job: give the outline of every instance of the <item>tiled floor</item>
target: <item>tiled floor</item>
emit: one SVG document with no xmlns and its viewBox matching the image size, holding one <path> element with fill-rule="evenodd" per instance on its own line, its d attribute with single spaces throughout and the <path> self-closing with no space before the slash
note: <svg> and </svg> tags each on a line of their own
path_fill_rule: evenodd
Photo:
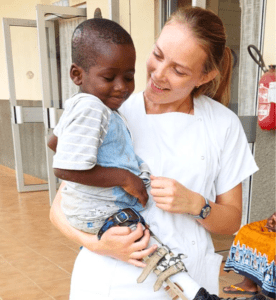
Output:
<svg viewBox="0 0 276 300">
<path fill-rule="evenodd" d="M 79 250 L 79 245 L 70 241 L 62 235 L 51 224 L 49 220 L 49 203 L 47 191 L 22 193 L 17 193 L 15 174 L 13 170 L 0 166 L 0 300 L 44 300 L 49 299 L 64 300 L 69 298 L 69 294 L 70 278 L 74 261 Z M 223 286 L 239 282 L 241 276 L 231 273 L 226 273 L 221 270 L 220 283 L 220 291 Z M 219 296 L 227 296 L 221 292 Z M 33 180 L 27 177 L 26 180 Z"/>
</svg>

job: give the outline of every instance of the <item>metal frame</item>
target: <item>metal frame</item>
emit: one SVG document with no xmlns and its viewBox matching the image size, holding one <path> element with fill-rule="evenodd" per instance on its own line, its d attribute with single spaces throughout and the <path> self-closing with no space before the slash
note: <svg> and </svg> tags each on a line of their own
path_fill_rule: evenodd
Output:
<svg viewBox="0 0 276 300">
<path fill-rule="evenodd" d="M 110 19 L 118 23 L 119 24 L 120 24 L 120 20 L 119 5 L 119 0 L 109 0 L 109 15 Z"/>
<path fill-rule="evenodd" d="M 172 13 L 177 10 L 177 6 L 178 2 L 177 0 L 159 0 L 159 31 L 161 32 L 162 29 L 165 23 Z"/>
<path fill-rule="evenodd" d="M 206 0 L 192 0 L 192 6 L 195 6 L 200 7 L 206 9 Z"/>
<path fill-rule="evenodd" d="M 7 68 L 8 72 L 10 99 L 12 130 L 14 146 L 15 165 L 17 186 L 18 192 L 24 192 L 44 190 L 49 190 L 50 205 L 56 195 L 57 181 L 52 169 L 53 153 L 47 146 L 47 142 L 52 133 L 55 126 L 63 110 L 59 108 L 59 95 L 55 36 L 54 21 L 61 17 L 86 17 L 86 8 L 81 8 L 45 5 L 36 5 L 37 15 L 37 21 L 33 20 L 3 18 L 3 27 L 5 40 Z M 27 107 L 17 106 L 16 100 L 15 81 L 12 53 L 10 26 L 30 27 L 38 29 L 38 38 L 40 62 L 40 67 L 42 94 L 42 107 Z M 48 184 L 25 185 L 24 180 L 22 154 L 20 140 L 19 124 L 27 123 L 36 122 L 44 123 L 45 131 L 46 158 L 48 177 Z"/>
<path fill-rule="evenodd" d="M 263 50 L 264 40 L 265 30 L 266 10 L 267 4 L 267 0 L 261 0 L 262 2 L 262 7 L 261 24 L 259 30 L 260 34 L 259 41 L 259 46 L 258 44 L 261 54 Z M 250 222 L 251 202 L 253 186 L 253 175 L 250 176 L 249 193 L 249 199 L 247 215 L 247 223 L 251 223 Z M 255 116 L 257 116 L 258 108 L 258 83 L 262 74 L 260 68 L 258 68 L 257 81 L 257 87 L 255 93 L 256 93 L 255 100 Z M 252 146 L 252 153 L 254 157 L 255 151 L 255 143 L 253 143 Z"/>
<path fill-rule="evenodd" d="M 17 19 L 3 18 L 3 23 L 4 37 L 6 53 L 6 61 L 8 74 L 9 90 L 10 98 L 11 120 L 11 125 L 12 129 L 15 163 L 17 190 L 20 192 L 25 192 L 43 190 L 48 190 L 48 184 L 25 185 L 24 180 L 22 153 L 20 141 L 20 137 L 19 124 L 30 122 L 34 123 L 43 122 L 42 113 L 41 107 L 27 107 L 17 106 L 15 83 L 14 69 L 12 51 L 11 35 L 10 26 L 29 27 L 36 28 L 36 21 L 32 20 Z"/>
<path fill-rule="evenodd" d="M 62 6 L 36 5 L 37 15 L 37 21 L 38 37 L 40 60 L 41 86 L 42 86 L 42 105 L 45 128 L 45 137 L 48 179 L 50 206 L 56 194 L 57 185 L 57 181 L 52 169 L 53 157 L 53 153 L 47 146 L 47 142 L 52 133 L 58 119 L 58 115 L 60 115 L 59 102 L 58 77 L 57 72 L 56 49 L 54 25 L 54 21 L 60 17 L 64 17 L 68 18 L 73 17 L 86 17 L 86 9 L 84 8 L 66 7 Z"/>
</svg>

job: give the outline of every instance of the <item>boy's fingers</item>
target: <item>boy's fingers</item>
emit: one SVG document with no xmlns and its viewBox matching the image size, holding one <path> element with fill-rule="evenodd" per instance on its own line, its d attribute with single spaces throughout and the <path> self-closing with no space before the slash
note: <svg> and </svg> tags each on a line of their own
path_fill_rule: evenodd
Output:
<svg viewBox="0 0 276 300">
<path fill-rule="evenodd" d="M 144 195 L 146 196 L 140 197 L 139 201 L 142 205 L 144 208 L 146 206 L 148 199 L 148 195 Z"/>
</svg>

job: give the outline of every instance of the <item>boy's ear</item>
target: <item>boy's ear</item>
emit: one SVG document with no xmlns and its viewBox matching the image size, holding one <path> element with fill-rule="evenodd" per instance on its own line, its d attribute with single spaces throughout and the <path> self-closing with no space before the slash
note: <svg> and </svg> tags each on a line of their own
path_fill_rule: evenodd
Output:
<svg viewBox="0 0 276 300">
<path fill-rule="evenodd" d="M 82 77 L 83 69 L 74 63 L 71 65 L 70 72 L 70 76 L 73 82 L 78 86 L 82 85 Z"/>
</svg>

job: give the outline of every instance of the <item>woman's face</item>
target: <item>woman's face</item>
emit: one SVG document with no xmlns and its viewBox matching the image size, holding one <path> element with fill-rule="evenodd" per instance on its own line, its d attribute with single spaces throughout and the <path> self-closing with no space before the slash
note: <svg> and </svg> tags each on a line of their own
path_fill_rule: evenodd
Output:
<svg viewBox="0 0 276 300">
<path fill-rule="evenodd" d="M 155 104 L 170 104 L 176 102 L 183 103 L 185 100 L 190 98 L 190 95 L 194 87 L 199 86 L 206 82 L 206 75 L 203 74 L 203 68 L 207 55 L 197 41 L 192 35 L 189 29 L 186 27 L 177 23 L 172 23 L 164 27 L 159 37 L 147 62 L 147 86 L 144 94 L 147 101 L 149 101 Z"/>
</svg>

